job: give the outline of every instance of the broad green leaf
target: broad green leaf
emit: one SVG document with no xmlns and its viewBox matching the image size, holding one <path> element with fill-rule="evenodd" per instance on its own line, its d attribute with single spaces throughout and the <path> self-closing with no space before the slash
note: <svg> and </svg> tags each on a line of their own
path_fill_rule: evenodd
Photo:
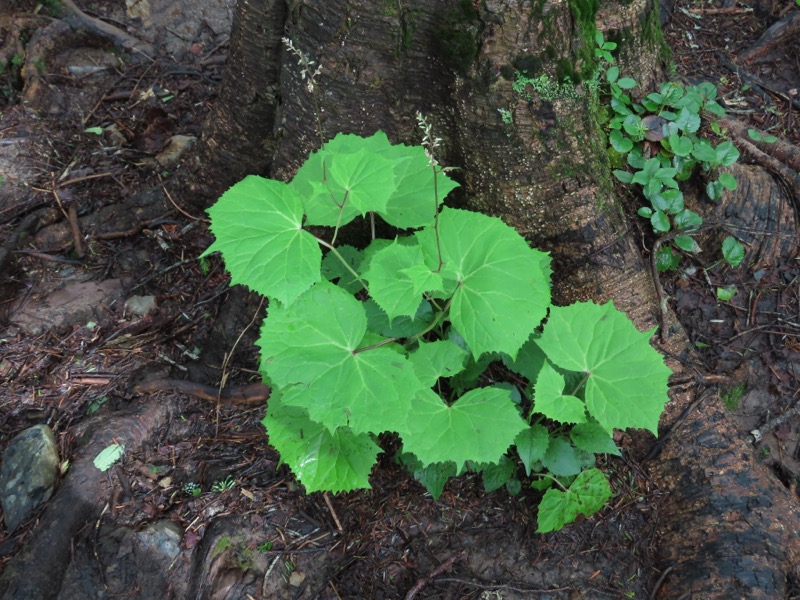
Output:
<svg viewBox="0 0 800 600">
<path fill-rule="evenodd" d="M 517 356 L 515 361 L 506 355 L 503 356 L 503 364 L 512 371 L 528 379 L 529 382 L 535 382 L 545 360 L 545 356 L 534 340 L 537 334 L 534 334 L 524 343 Z"/>
<path fill-rule="evenodd" d="M 623 77 L 616 82 L 619 87 L 623 89 L 631 89 L 637 86 L 637 82 L 631 78 Z"/>
<path fill-rule="evenodd" d="M 670 225 L 669 217 L 663 212 L 658 210 L 651 215 L 650 220 L 652 226 L 654 230 L 659 233 L 664 233 L 669 231 L 671 226 Z"/>
<path fill-rule="evenodd" d="M 394 431 L 397 424 L 403 422 L 410 407 L 411 397 L 421 387 L 404 355 L 391 345 L 359 350 L 366 333 L 366 316 L 362 304 L 347 292 L 327 282 L 321 282 L 289 307 L 271 307 L 263 324 L 258 344 L 261 348 L 261 368 L 275 385 L 284 388 L 283 404 L 305 408 L 312 420 L 325 425 L 331 433 L 341 426 L 351 427 L 355 433 Z"/>
<path fill-rule="evenodd" d="M 778 141 L 777 136 L 764 134 L 757 130 L 753 129 L 748 129 L 747 132 L 749 137 L 754 140 L 763 142 L 768 143 L 774 143 Z"/>
<path fill-rule="evenodd" d="M 349 134 L 339 134 L 314 153 L 298 171 L 291 184 L 303 198 L 308 224 L 333 226 L 346 224 L 358 215 L 373 211 L 390 218 L 397 208 L 396 219 L 399 226 L 418 226 L 432 221 L 434 213 L 432 174 L 426 175 L 421 167 L 428 164 L 422 147 L 393 146 L 383 132 L 379 131 L 367 138 Z M 440 175 L 444 195 L 456 185 L 450 179 Z M 390 206 L 389 198 L 395 198 Z"/>
<path fill-rule="evenodd" d="M 435 316 L 432 306 L 429 302 L 422 300 L 413 318 L 405 317 L 399 317 L 390 322 L 388 316 L 377 304 L 374 300 L 369 299 L 363 303 L 367 318 L 368 330 L 386 337 L 403 338 L 411 337 L 422 332 L 432 324 Z"/>
<path fill-rule="evenodd" d="M 368 280 L 370 295 L 386 313 L 390 320 L 400 316 L 414 317 L 422 299 L 422 293 L 428 291 L 439 291 L 443 289 L 442 275 L 434 273 L 425 265 L 421 248 L 416 245 L 402 245 L 395 242 L 379 251 L 371 259 L 368 270 L 363 275 Z"/>
<path fill-rule="evenodd" d="M 738 267 L 744 259 L 744 249 L 741 243 L 732 236 L 728 236 L 723 240 L 722 247 L 723 256 L 726 262 L 732 267 Z"/>
<path fill-rule="evenodd" d="M 656 252 L 656 264 L 658 272 L 663 272 L 676 269 L 680 263 L 681 255 L 668 246 L 663 246 Z"/>
<path fill-rule="evenodd" d="M 717 153 L 711 144 L 711 143 L 704 139 L 700 139 L 693 147 L 692 154 L 698 161 L 711 164 L 715 163 L 717 159 Z"/>
<path fill-rule="evenodd" d="M 609 83 L 613 83 L 617 81 L 620 73 L 620 69 L 616 66 L 611 66 L 606 72 L 606 78 Z"/>
<path fill-rule="evenodd" d="M 336 492 L 370 488 L 369 475 L 381 450 L 368 434 L 355 434 L 348 428 L 338 428 L 332 432 L 321 424 L 311 420 L 303 409 L 283 404 L 279 393 L 274 388 L 268 404 L 267 414 L 261 422 L 267 430 L 270 444 L 281 454 L 281 460 L 287 464 L 309 493 L 316 491 L 329 491 Z"/>
<path fill-rule="evenodd" d="M 391 161 L 395 177 L 395 189 L 389 197 L 384 210 L 379 211 L 379 215 L 389 224 L 402 229 L 423 227 L 433 222 L 438 207 L 449 193 L 460 185 L 439 170 L 437 173 L 434 188 L 434 173 L 423 148 L 419 146 L 389 145 L 387 140 L 387 145 L 379 154 Z"/>
<path fill-rule="evenodd" d="M 726 113 L 724 108 L 720 104 L 715 101 L 709 101 L 704 104 L 704 109 L 713 114 L 717 116 L 724 117 Z"/>
<path fill-rule="evenodd" d="M 113 443 L 102 450 L 95 458 L 93 462 L 94 466 L 101 471 L 105 472 L 112 466 L 121 459 L 124 453 L 125 445 Z"/>
<path fill-rule="evenodd" d="M 535 424 L 520 432 L 515 439 L 516 450 L 526 470 L 526 475 L 530 476 L 533 465 L 542 460 L 547 450 L 550 440 L 549 432 L 543 425 Z"/>
<path fill-rule="evenodd" d="M 672 152 L 676 155 L 684 157 L 689 156 L 693 148 L 692 141 L 687 137 L 681 136 L 677 134 L 669 135 L 669 142 Z"/>
<path fill-rule="evenodd" d="M 622 312 L 617 311 L 611 302 L 603 305 L 586 302 L 563 307 L 551 307 L 549 318 L 541 336 L 536 342 L 554 364 L 565 370 L 587 374 L 584 397 L 589 414 L 606 429 L 645 428 L 656 434 L 659 418 L 667 398 L 667 379 L 670 373 L 661 356 L 648 344 L 653 332 L 640 333 Z"/>
<path fill-rule="evenodd" d="M 620 170 L 614 170 L 613 173 L 616 178 L 623 183 L 631 183 L 633 178 L 633 174 L 628 171 Z"/>
<path fill-rule="evenodd" d="M 509 398 L 507 390 L 492 388 L 481 388 L 470 390 L 450 406 L 428 388 L 416 394 L 408 412 L 407 435 L 403 435 L 404 448 L 418 457 L 424 465 L 442 462 L 453 461 L 458 469 L 468 461 L 483 463 L 497 463 L 521 431 L 528 427 Z"/>
<path fill-rule="evenodd" d="M 408 360 L 422 385 L 426 387 L 432 387 L 440 377 L 448 378 L 464 370 L 464 362 L 468 355 L 466 351 L 449 340 L 437 340 L 429 343 L 420 342 L 419 347 L 409 355 Z"/>
<path fill-rule="evenodd" d="M 440 214 L 438 228 L 441 242 L 437 244 L 434 228 L 429 227 L 417 233 L 428 266 L 435 271 L 439 269 L 439 250 L 441 248 L 442 276 L 457 283 L 450 307 L 450 320 L 466 341 L 475 359 L 485 352 L 504 352 L 513 359 L 523 344 L 545 316 L 550 302 L 550 259 L 547 254 L 529 247 L 525 239 L 499 219 L 478 213 L 445 207 Z"/>
<path fill-rule="evenodd" d="M 549 362 L 545 361 L 540 371 L 534 387 L 534 403 L 533 410 L 562 423 L 581 423 L 586 421 L 586 408 L 583 402 L 573 395 L 563 395 L 565 382 L 563 376 L 555 370 Z"/>
<path fill-rule="evenodd" d="M 697 243 L 694 238 L 688 235 L 678 235 L 673 240 L 676 246 L 685 251 L 692 253 L 698 253 L 701 249 Z"/>
<path fill-rule="evenodd" d="M 720 199 L 723 191 L 723 187 L 719 181 L 709 181 L 706 186 L 706 192 L 708 196 L 712 201 L 716 201 Z"/>
<path fill-rule="evenodd" d="M 646 127 L 642 122 L 642 119 L 638 115 L 632 114 L 626 117 L 623 122 L 623 129 L 631 136 L 635 139 L 641 140 Z"/>
<path fill-rule="evenodd" d="M 638 209 L 637 214 L 642 217 L 648 219 L 652 216 L 653 212 L 654 212 L 652 208 L 648 207 L 642 207 Z"/>
<path fill-rule="evenodd" d="M 729 301 L 736 295 L 738 291 L 736 285 L 731 285 L 724 287 L 716 287 L 716 295 L 719 301 Z"/>
<path fill-rule="evenodd" d="M 543 465 L 555 476 L 572 476 L 577 474 L 581 471 L 583 466 L 576 450 L 566 438 L 562 437 L 551 438 L 546 451 L 541 460 Z"/>
<path fill-rule="evenodd" d="M 633 147 L 633 141 L 618 130 L 612 130 L 609 135 L 609 141 L 614 150 L 622 154 L 630 151 Z"/>
<path fill-rule="evenodd" d="M 632 114 L 632 112 L 627 103 L 620 98 L 616 97 L 612 97 L 610 103 L 611 106 L 615 113 L 622 116 L 626 116 Z"/>
<path fill-rule="evenodd" d="M 499 489 L 509 483 L 514 478 L 515 464 L 506 456 L 502 456 L 498 464 L 494 464 L 484 465 L 481 470 L 482 478 L 485 492 L 490 493 Z"/>
<path fill-rule="evenodd" d="M 231 285 L 243 284 L 260 293 L 288 305 L 319 280 L 322 256 L 318 243 L 312 234 L 302 229 L 303 212 L 302 201 L 286 183 L 250 175 L 232 187 L 208 211 L 211 218 L 210 228 L 217 239 L 201 256 L 217 251 L 222 253 L 227 268 L 231 275 Z"/>
<path fill-rule="evenodd" d="M 394 189 L 395 184 L 392 177 L 387 182 L 387 174 L 393 172 L 393 165 L 391 161 L 366 149 L 362 149 L 354 153 L 333 155 L 327 166 L 327 189 L 341 202 L 348 202 L 361 216 L 371 211 L 379 212 L 386 209 L 386 203 Z"/>
<path fill-rule="evenodd" d="M 717 97 L 718 91 L 715 84 L 707 81 L 702 82 L 696 86 L 694 86 L 697 93 L 701 95 L 704 100 L 712 100 Z"/>
<path fill-rule="evenodd" d="M 338 134 L 317 151 L 313 152 L 298 170 L 289 185 L 298 195 L 302 201 L 308 225 L 339 226 L 349 223 L 359 214 L 356 206 L 348 202 L 343 202 L 344 191 L 332 189 L 328 174 L 329 166 L 334 157 L 357 152 L 364 148 L 365 138 L 352 134 Z"/>
<path fill-rule="evenodd" d="M 692 112 L 689 108 L 684 107 L 679 112 L 675 123 L 680 130 L 692 133 L 697 131 L 700 126 L 701 120 L 699 116 L 696 112 Z"/>
<path fill-rule="evenodd" d="M 558 530 L 570 523 L 574 522 L 579 515 L 590 516 L 600 510 L 611 497 L 611 488 L 604 474 L 597 468 L 587 470 L 579 474 L 566 492 L 553 488 L 549 489 L 545 494 L 538 508 L 538 522 L 537 533 L 545 533 Z"/>
<path fill-rule="evenodd" d="M 322 275 L 329 281 L 336 281 L 339 286 L 351 293 L 355 294 L 362 290 L 363 286 L 359 280 L 343 264 L 342 259 L 349 265 L 351 269 L 357 273 L 363 256 L 361 251 L 349 245 L 345 245 L 337 248 L 338 256 L 332 252 L 326 253 L 322 260 L 321 271 Z"/>
<path fill-rule="evenodd" d="M 702 224 L 702 217 L 696 213 L 688 209 L 684 209 L 674 216 L 674 222 L 676 229 L 691 229 L 700 227 Z"/>
<path fill-rule="evenodd" d="M 367 138 L 349 134 L 339 134 L 314 153 L 298 171 L 292 183 L 303 199 L 307 215 L 307 223 L 311 225 L 344 225 L 360 214 L 375 210 L 388 223 L 400 228 L 416 228 L 432 223 L 436 210 L 433 170 L 421 146 L 392 145 L 382 130 Z M 458 184 L 440 171 L 435 178 L 439 204 Z"/>
<path fill-rule="evenodd" d="M 736 190 L 738 186 L 738 183 L 736 179 L 732 174 L 728 173 L 721 173 L 718 180 L 723 187 L 728 190 Z"/>
<path fill-rule="evenodd" d="M 635 148 L 630 152 L 629 152 L 626 159 L 628 164 L 635 169 L 643 169 L 646 163 L 646 160 L 643 156 L 639 148 Z"/>
<path fill-rule="evenodd" d="M 437 463 L 423 467 L 421 462 L 412 454 L 407 452 L 402 452 L 399 457 L 400 462 L 413 476 L 418 481 L 425 487 L 435 501 L 439 499 L 448 480 L 452 477 L 457 476 L 456 466 L 453 462 Z"/>
<path fill-rule="evenodd" d="M 578 448 L 596 454 L 604 453 L 619 456 L 621 452 L 608 432 L 603 429 L 600 425 L 591 422 L 576 424 L 569 433 L 573 444 Z"/>
</svg>

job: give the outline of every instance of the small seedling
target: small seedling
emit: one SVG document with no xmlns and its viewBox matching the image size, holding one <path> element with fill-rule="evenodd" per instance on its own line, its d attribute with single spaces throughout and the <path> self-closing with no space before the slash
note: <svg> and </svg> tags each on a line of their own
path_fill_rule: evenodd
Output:
<svg viewBox="0 0 800 600">
<path fill-rule="evenodd" d="M 771 144 L 777 142 L 778 138 L 776 136 L 772 135 L 763 134 L 757 130 L 753 129 L 748 129 L 747 132 L 749 137 L 755 141 L 758 141 Z"/>
<path fill-rule="evenodd" d="M 221 493 L 227 491 L 231 489 L 235 486 L 236 482 L 232 476 L 228 476 L 222 480 L 215 481 L 211 489 L 212 492 Z"/>
</svg>

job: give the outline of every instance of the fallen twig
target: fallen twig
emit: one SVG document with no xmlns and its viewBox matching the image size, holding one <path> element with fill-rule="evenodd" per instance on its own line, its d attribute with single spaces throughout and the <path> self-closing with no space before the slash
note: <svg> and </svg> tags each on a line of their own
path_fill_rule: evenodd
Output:
<svg viewBox="0 0 800 600">
<path fill-rule="evenodd" d="M 413 600 L 421 590 L 434 581 L 436 577 L 440 575 L 451 568 L 455 562 L 466 559 L 466 552 L 462 550 L 462 552 L 449 558 L 443 562 L 431 572 L 431 574 L 418 580 L 416 584 L 411 588 L 404 598 L 404 600 Z"/>
<path fill-rule="evenodd" d="M 770 420 L 761 427 L 757 429 L 752 430 L 747 438 L 749 442 L 753 444 L 758 443 L 762 440 L 765 434 L 775 429 L 794 416 L 800 413 L 800 405 L 796 404 L 794 406 L 778 416 Z"/>
<path fill-rule="evenodd" d="M 270 395 L 270 388 L 264 384 L 258 383 L 230 386 L 222 389 L 212 386 L 208 386 L 187 380 L 169 379 L 159 379 L 140 383 L 133 387 L 133 391 L 138 394 L 150 394 L 158 392 L 169 392 L 180 393 L 207 400 L 217 402 L 221 400 L 235 404 L 253 404 L 266 402 Z"/>
</svg>

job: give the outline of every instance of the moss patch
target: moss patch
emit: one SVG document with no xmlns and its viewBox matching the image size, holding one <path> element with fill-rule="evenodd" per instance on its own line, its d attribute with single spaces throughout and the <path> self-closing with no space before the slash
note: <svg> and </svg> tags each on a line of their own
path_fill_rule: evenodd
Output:
<svg viewBox="0 0 800 600">
<path fill-rule="evenodd" d="M 478 18 L 478 14 L 470 0 L 460 0 L 458 9 L 452 10 L 445 14 L 435 32 L 440 46 L 441 54 L 449 66 L 464 75 L 476 59 L 479 49 L 478 39 L 482 29 L 482 24 Z"/>
</svg>

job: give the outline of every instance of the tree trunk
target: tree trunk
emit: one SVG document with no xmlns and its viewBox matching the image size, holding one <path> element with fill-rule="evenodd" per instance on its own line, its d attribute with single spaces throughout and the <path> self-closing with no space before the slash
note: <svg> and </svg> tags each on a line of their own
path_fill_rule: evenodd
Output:
<svg viewBox="0 0 800 600">
<path fill-rule="evenodd" d="M 443 142 L 439 162 L 459 168 L 453 176 L 463 185 L 447 201 L 499 216 L 554 258 L 554 298 L 558 304 L 587 299 L 612 300 L 643 329 L 658 325 L 656 293 L 647 263 L 615 197 L 604 145 L 587 81 L 593 73 L 594 25 L 618 43 L 621 68 L 647 90 L 664 77 L 659 65 L 663 41 L 652 1 L 599 2 L 588 0 L 561 2 L 496 0 L 308 1 L 239 0 L 228 75 L 206 131 L 202 157 L 222 188 L 243 173 L 259 173 L 287 181 L 319 142 L 341 132 L 368 135 L 383 129 L 393 142 L 419 143 L 415 113 L 426 113 Z M 780 598 L 786 593 L 790 558 L 795 556 L 799 520 L 787 490 L 761 470 L 713 398 L 681 417 L 697 390 L 675 395 L 662 424 L 669 431 L 652 472 L 664 492 L 662 570 L 671 569 L 659 586 L 660 597 L 757 598 Z M 517 70 L 534 77 L 546 73 L 555 84 L 569 77 L 578 87 L 553 88 L 552 94 L 531 91 L 528 99 L 511 88 Z M 311 94 L 294 55 L 279 46 L 283 35 L 323 69 Z M 677 326 L 664 331 L 670 351 L 679 356 L 689 350 Z"/>
</svg>

